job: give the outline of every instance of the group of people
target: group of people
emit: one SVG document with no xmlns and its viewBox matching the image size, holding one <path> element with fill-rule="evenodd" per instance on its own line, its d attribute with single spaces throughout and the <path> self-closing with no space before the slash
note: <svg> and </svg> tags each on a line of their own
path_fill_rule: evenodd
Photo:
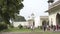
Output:
<svg viewBox="0 0 60 34">
<path fill-rule="evenodd" d="M 42 26 L 44 31 L 48 30 L 57 31 L 60 29 L 60 26 L 59 25 L 55 25 L 51 24 L 51 26 L 45 24 Z"/>
</svg>

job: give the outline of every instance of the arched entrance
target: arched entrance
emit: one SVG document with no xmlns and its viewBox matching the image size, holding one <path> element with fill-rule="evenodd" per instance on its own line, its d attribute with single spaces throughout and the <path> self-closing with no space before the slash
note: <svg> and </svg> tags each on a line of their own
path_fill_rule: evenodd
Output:
<svg viewBox="0 0 60 34">
<path fill-rule="evenodd" d="M 60 29 L 60 14 L 58 13 L 57 13 L 56 17 L 56 21 L 57 29 L 56 27 L 57 30 Z"/>
<path fill-rule="evenodd" d="M 42 22 L 42 26 L 45 25 L 49 25 L 49 21 L 43 20 Z"/>
<path fill-rule="evenodd" d="M 57 12 L 56 19 L 56 24 L 60 25 L 60 14 L 58 13 Z"/>
<path fill-rule="evenodd" d="M 42 26 L 45 25 L 46 25 L 46 20 L 43 20 L 42 22 Z"/>
</svg>

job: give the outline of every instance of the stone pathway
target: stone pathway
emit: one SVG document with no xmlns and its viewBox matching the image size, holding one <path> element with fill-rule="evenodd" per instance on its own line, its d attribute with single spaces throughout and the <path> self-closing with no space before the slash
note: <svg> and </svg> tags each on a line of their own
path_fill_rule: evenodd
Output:
<svg viewBox="0 0 60 34">
<path fill-rule="evenodd" d="M 26 33 L 22 32 L 0 32 L 0 34 L 41 34 L 39 33 L 43 34 L 40 32 L 24 32 Z"/>
</svg>

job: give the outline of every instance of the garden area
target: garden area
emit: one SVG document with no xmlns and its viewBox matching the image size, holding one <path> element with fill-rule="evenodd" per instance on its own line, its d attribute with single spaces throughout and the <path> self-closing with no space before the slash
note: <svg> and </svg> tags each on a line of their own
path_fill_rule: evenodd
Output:
<svg viewBox="0 0 60 34">
<path fill-rule="evenodd" d="M 20 24 L 17 28 L 10 26 L 9 28 L 5 27 L 7 26 L 2 24 L 1 23 L 0 28 L 1 32 L 0 30 L 0 34 L 1 34 L 2 31 L 2 34 L 11 34 L 9 33 L 16 34 L 60 34 L 60 31 L 44 31 L 44 30 L 39 28 L 35 28 L 34 30 L 27 28 L 23 28 Z M 2 28 L 4 29 L 2 30 L 1 31 Z M 2 26 L 3 25 L 3 28 Z"/>
<path fill-rule="evenodd" d="M 11 28 L 6 30 L 0 31 L 4 34 L 11 34 L 9 33 L 14 34 L 60 34 L 60 32 L 58 31 L 54 32 L 56 31 L 45 31 L 38 29 L 33 30 L 29 29 L 23 29 L 25 28 L 19 29 L 15 28 Z"/>
<path fill-rule="evenodd" d="M 40 30 L 38 29 L 33 30 L 29 29 L 21 28 L 23 29 L 14 28 L 10 28 L 8 29 L 3 30 L 0 32 L 40 32 Z"/>
</svg>

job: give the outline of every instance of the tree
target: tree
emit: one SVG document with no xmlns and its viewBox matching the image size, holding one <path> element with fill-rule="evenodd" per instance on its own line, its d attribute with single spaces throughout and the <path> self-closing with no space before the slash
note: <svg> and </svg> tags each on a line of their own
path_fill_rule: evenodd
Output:
<svg viewBox="0 0 60 34">
<path fill-rule="evenodd" d="M 12 19 L 16 22 L 20 22 L 25 21 L 27 20 L 22 16 L 15 16 L 15 19 Z"/>
<path fill-rule="evenodd" d="M 16 14 L 19 14 L 19 10 L 21 10 L 24 6 L 22 2 L 24 0 L 0 0 L 0 15 L 5 23 L 8 24 L 10 24 L 9 20 L 13 18 L 14 19 Z"/>
</svg>

